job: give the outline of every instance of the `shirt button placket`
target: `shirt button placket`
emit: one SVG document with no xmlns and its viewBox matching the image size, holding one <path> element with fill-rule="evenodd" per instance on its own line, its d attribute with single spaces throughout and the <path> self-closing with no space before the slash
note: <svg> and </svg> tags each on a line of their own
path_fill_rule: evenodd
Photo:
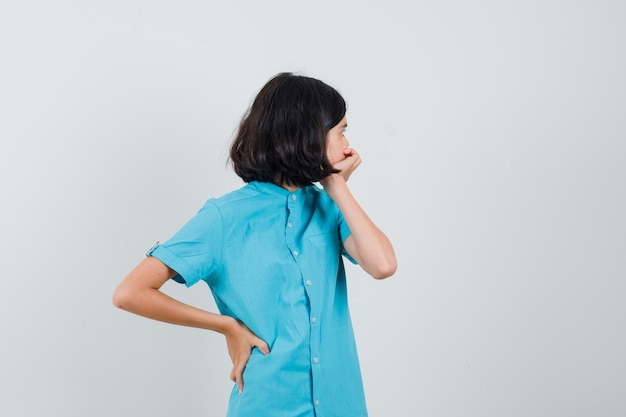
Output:
<svg viewBox="0 0 626 417">
<path fill-rule="evenodd" d="M 287 244 L 294 258 L 296 258 L 300 255 L 300 251 L 295 247 L 295 235 L 296 231 L 294 227 L 293 216 L 295 215 L 297 219 L 297 214 L 299 211 L 297 206 L 294 202 L 298 199 L 296 194 L 290 194 L 288 198 L 289 198 L 287 205 L 288 207 L 288 214 L 286 226 L 287 228 L 285 233 L 287 238 Z"/>
<path fill-rule="evenodd" d="M 310 319 L 311 331 L 310 348 L 312 353 L 311 358 L 311 368 L 313 380 L 314 405 L 317 409 L 320 403 L 317 393 L 317 384 L 320 363 L 319 352 L 320 329 L 317 315 L 311 313 Z M 294 193 L 289 195 L 287 204 L 289 212 L 286 225 L 287 244 L 295 261 L 299 263 L 297 258 L 302 255 L 300 249 L 295 246 L 295 238 L 296 228 L 294 225 L 294 218 L 297 222 L 299 210 L 296 200 L 298 200 L 298 196 Z M 309 279 L 304 280 L 305 289 L 308 295 L 313 308 L 315 297 L 313 287 L 313 282 Z"/>
<path fill-rule="evenodd" d="M 311 358 L 311 369 L 313 381 L 313 392 L 315 397 L 317 397 L 317 377 L 319 370 L 320 363 L 319 352 L 319 341 L 320 335 L 319 333 L 320 329 L 318 325 L 317 326 L 318 320 L 316 313 L 311 310 L 310 323 L 311 328 L 310 331 L 310 347 L 312 355 Z M 306 279 L 304 282 L 307 293 L 310 293 L 313 283 L 310 279 Z M 319 400 L 315 398 L 314 403 L 316 408 L 319 404 Z M 310 308 L 314 309 L 314 301 L 310 298 L 312 303 Z"/>
<path fill-rule="evenodd" d="M 298 198 L 297 194 L 294 193 L 289 195 L 287 204 L 288 208 L 288 214 L 286 226 L 287 227 L 286 232 L 287 242 L 286 242 L 294 258 L 295 259 L 301 255 L 301 251 L 296 245 L 296 239 L 297 229 L 294 224 L 294 218 L 296 222 L 300 212 L 299 204 L 295 202 Z"/>
</svg>

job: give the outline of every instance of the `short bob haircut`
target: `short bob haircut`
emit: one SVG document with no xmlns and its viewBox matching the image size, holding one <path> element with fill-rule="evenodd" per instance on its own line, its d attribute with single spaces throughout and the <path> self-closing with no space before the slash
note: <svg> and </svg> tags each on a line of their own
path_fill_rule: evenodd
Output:
<svg viewBox="0 0 626 417">
<path fill-rule="evenodd" d="M 346 104 L 343 98 L 335 89 L 316 79 L 289 73 L 279 73 L 267 82 L 257 95 L 252 104 L 242 119 L 235 138 L 231 146 L 229 158 L 237 175 L 246 182 L 257 181 L 300 187 L 310 185 L 337 171 L 331 165 L 327 157 L 327 133 L 342 120 L 346 112 Z"/>
</svg>

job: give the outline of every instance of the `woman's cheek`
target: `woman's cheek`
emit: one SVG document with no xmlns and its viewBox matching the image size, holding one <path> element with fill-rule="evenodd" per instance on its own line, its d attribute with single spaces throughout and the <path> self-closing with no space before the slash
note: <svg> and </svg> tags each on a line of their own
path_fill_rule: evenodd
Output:
<svg viewBox="0 0 626 417">
<path fill-rule="evenodd" d="M 345 159 L 345 155 L 342 153 L 334 152 L 329 158 L 331 165 L 337 164 L 338 163 Z"/>
</svg>

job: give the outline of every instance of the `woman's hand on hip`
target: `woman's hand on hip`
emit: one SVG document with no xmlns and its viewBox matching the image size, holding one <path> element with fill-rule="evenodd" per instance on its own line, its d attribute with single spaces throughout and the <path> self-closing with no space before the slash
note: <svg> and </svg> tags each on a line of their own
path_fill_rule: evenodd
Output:
<svg viewBox="0 0 626 417">
<path fill-rule="evenodd" d="M 268 345 L 251 331 L 245 324 L 233 318 L 233 323 L 224 333 L 227 344 L 228 352 L 233 364 L 233 367 L 230 375 L 230 379 L 237 383 L 240 395 L 242 393 L 244 384 L 243 377 L 243 373 L 254 347 L 258 348 L 265 356 L 270 353 Z"/>
</svg>

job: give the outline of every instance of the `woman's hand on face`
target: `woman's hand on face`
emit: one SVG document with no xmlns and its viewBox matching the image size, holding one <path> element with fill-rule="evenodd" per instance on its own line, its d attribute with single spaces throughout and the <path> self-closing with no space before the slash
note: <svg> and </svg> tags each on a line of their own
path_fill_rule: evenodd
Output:
<svg viewBox="0 0 626 417">
<path fill-rule="evenodd" d="M 242 393 L 244 384 L 243 377 L 243 373 L 253 350 L 256 346 L 265 356 L 270 353 L 268 345 L 251 331 L 246 325 L 237 320 L 233 319 L 234 323 L 225 333 L 228 351 L 232 361 L 233 367 L 230 375 L 230 379 L 237 383 L 240 395 Z"/>
<path fill-rule="evenodd" d="M 325 188 L 327 184 L 329 179 L 332 175 L 340 175 L 347 182 L 349 178 L 354 171 L 361 163 L 361 158 L 357 151 L 352 148 L 345 148 L 343 151 L 344 157 L 345 158 L 337 162 L 333 163 L 333 168 L 334 168 L 340 171 L 338 174 L 332 174 L 328 177 L 320 181 Z"/>
</svg>

